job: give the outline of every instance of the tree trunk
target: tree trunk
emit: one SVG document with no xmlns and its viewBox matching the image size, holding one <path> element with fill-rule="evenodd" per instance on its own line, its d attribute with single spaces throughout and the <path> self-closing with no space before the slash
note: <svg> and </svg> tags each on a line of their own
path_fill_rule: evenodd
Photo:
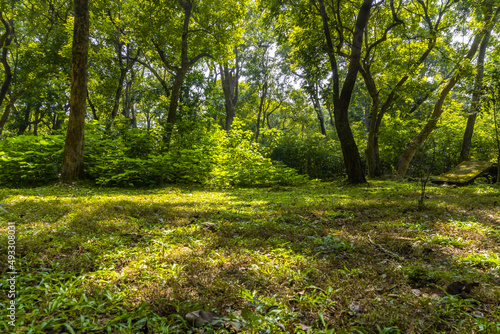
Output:
<svg viewBox="0 0 500 334">
<path fill-rule="evenodd" d="M 366 183 L 364 170 L 362 166 L 358 148 L 351 130 L 348 117 L 348 111 L 359 68 L 363 38 L 363 32 L 367 25 L 373 0 L 364 0 L 359 10 L 353 35 L 349 65 L 346 77 L 341 92 L 340 91 L 339 75 L 337 62 L 328 24 L 329 20 L 323 0 L 319 0 L 319 10 L 322 18 L 325 37 L 327 44 L 327 50 L 332 70 L 334 102 L 334 114 L 335 124 L 341 145 L 344 161 L 347 171 L 349 183 L 354 184 Z"/>
<path fill-rule="evenodd" d="M 237 49 L 235 50 L 236 58 L 234 72 L 228 68 L 227 64 L 219 66 L 221 74 L 221 81 L 224 94 L 225 102 L 225 109 L 226 113 L 225 128 L 226 131 L 230 131 L 233 121 L 234 121 L 236 105 L 238 100 L 239 71 L 239 66 Z"/>
<path fill-rule="evenodd" d="M 97 115 L 97 111 L 94 104 L 93 103 L 90 97 L 88 90 L 87 91 L 87 100 L 92 112 L 93 119 L 99 121 L 99 116 Z"/>
<path fill-rule="evenodd" d="M 115 93 L 113 108 L 111 113 L 111 117 L 107 122 L 106 126 L 106 130 L 110 130 L 113 122 L 118 114 L 120 103 L 120 101 L 123 89 L 123 85 L 126 77 L 127 72 L 127 68 L 121 68 L 120 71 L 120 77 L 118 81 L 118 85 L 117 89 Z"/>
<path fill-rule="evenodd" d="M 261 114 L 262 116 L 264 102 L 267 95 L 267 91 L 268 87 L 267 80 L 263 85 L 262 92 L 260 97 L 259 112 L 258 110 L 257 122 L 256 135 L 255 140 L 257 143 L 260 132 L 260 128 Z"/>
<path fill-rule="evenodd" d="M 469 156 L 474 128 L 475 123 L 479 109 L 479 101 L 481 97 L 482 93 L 482 84 L 484 73 L 484 64 L 486 51 L 489 41 L 491 33 L 491 30 L 486 31 L 480 46 L 479 51 L 477 62 L 477 72 L 475 80 L 475 88 L 473 92 L 469 115 L 467 121 L 466 128 L 464 134 L 459 161 L 459 162 L 466 161 Z"/>
<path fill-rule="evenodd" d="M 87 86 L 87 69 L 88 55 L 89 33 L 89 0 L 74 0 L 74 27 L 72 51 L 72 70 L 70 100 L 70 113 L 66 138 L 62 170 L 61 175 L 61 181 L 66 182 L 71 182 L 84 176 L 84 132 Z"/>
<path fill-rule="evenodd" d="M 164 141 L 167 147 L 167 149 L 170 144 L 171 138 L 173 132 L 173 128 L 175 123 L 178 105 L 178 102 L 180 94 L 181 86 L 184 80 L 184 78 L 190 68 L 186 66 L 182 68 L 176 74 L 170 95 L 170 101 L 168 113 L 165 130 Z"/>
<path fill-rule="evenodd" d="M 2 14 L 0 11 L 0 18 L 6 30 L 1 37 L 2 42 L 2 49 L 1 62 L 4 69 L 4 80 L 2 85 L 0 89 L 0 104 L 1 106 L 6 97 L 9 89 L 10 84 L 12 80 L 12 75 L 11 68 L 7 60 L 7 56 L 9 51 L 9 47 L 12 41 L 13 37 L 13 21 L 8 21 L 4 19 Z M 10 112 L 10 108 L 8 104 L 5 110 L 0 119 L 0 136 L 6 123 Z"/>
<path fill-rule="evenodd" d="M 40 111 L 41 105 L 38 105 L 36 109 L 35 110 L 34 116 L 33 129 L 33 134 L 34 136 L 38 136 L 38 125 L 40 121 Z"/>
<path fill-rule="evenodd" d="M 3 131 L 4 125 L 5 125 L 7 120 L 10 113 L 11 108 L 15 107 L 14 106 L 15 99 L 11 99 L 7 104 L 7 105 L 1 118 L 0 119 L 0 138 L 1 138 Z"/>
<path fill-rule="evenodd" d="M 459 68 L 456 73 L 448 82 L 442 90 L 436 103 L 432 114 L 430 118 L 418 135 L 413 138 L 399 159 L 396 169 L 400 178 L 404 178 L 409 167 L 410 163 L 421 144 L 425 141 L 435 128 L 443 111 L 443 105 L 446 98 L 452 89 L 460 79 L 462 72 L 463 71 Z M 477 50 L 483 34 L 479 34 L 474 37 L 473 42 L 465 58 L 470 60 L 475 54 Z"/>
</svg>

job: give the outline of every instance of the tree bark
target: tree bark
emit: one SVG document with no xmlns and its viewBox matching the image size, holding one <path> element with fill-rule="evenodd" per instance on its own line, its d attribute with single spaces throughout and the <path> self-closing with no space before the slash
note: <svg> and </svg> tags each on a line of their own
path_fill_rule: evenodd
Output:
<svg viewBox="0 0 500 334">
<path fill-rule="evenodd" d="M 338 67 L 334 48 L 331 37 L 328 23 L 329 19 L 325 9 L 324 0 L 319 0 L 319 9 L 323 24 L 323 28 L 327 45 L 327 50 L 332 70 L 333 89 L 334 99 L 334 114 L 335 124 L 342 150 L 344 161 L 348 176 L 348 182 L 352 184 L 366 183 L 365 174 L 362 165 L 358 149 L 349 123 L 348 112 L 352 94 L 355 84 L 360 62 L 363 37 L 363 32 L 367 25 L 373 0 L 364 0 L 359 10 L 353 35 L 348 71 L 341 92 L 340 85 Z"/>
<path fill-rule="evenodd" d="M 260 99 L 259 109 L 257 119 L 257 124 L 255 142 L 256 140 L 257 143 L 260 132 L 260 128 L 261 116 L 263 112 L 264 106 L 264 102 L 267 95 L 268 89 L 268 84 L 266 80 L 263 85 L 261 94 Z"/>
<path fill-rule="evenodd" d="M 225 99 L 225 109 L 226 113 L 225 128 L 226 131 L 230 131 L 233 121 L 234 121 L 236 105 L 238 100 L 238 91 L 239 73 L 239 69 L 238 56 L 236 51 L 236 63 L 234 68 L 234 72 L 228 68 L 227 64 L 221 65 L 219 66 L 221 74 L 221 81 Z"/>
<path fill-rule="evenodd" d="M 7 105 L 0 119 L 0 140 L 3 133 L 3 129 L 6 122 L 10 113 L 11 108 L 13 108 L 14 107 L 15 99 L 11 99 L 7 104 Z"/>
<path fill-rule="evenodd" d="M 88 55 L 89 33 L 89 0 L 74 0 L 74 27 L 72 51 L 72 69 L 70 99 L 70 113 L 66 138 L 61 178 L 61 182 L 70 182 L 84 177 L 84 132 L 87 86 L 87 71 Z"/>
<path fill-rule="evenodd" d="M 396 167 L 397 174 L 402 178 L 405 176 L 411 162 L 416 152 L 423 142 L 425 141 L 435 128 L 442 114 L 444 101 L 452 89 L 460 79 L 462 72 L 463 71 L 459 68 L 456 73 L 443 88 L 435 105 L 433 112 L 430 117 L 430 118 L 418 135 L 413 138 L 408 144 L 406 149 L 401 156 Z M 465 58 L 471 60 L 477 50 L 483 34 L 479 34 L 474 37 L 473 42 Z"/>
<path fill-rule="evenodd" d="M 483 39 L 479 48 L 479 52 L 477 62 L 477 72 L 475 80 L 475 86 L 474 90 L 472 94 L 472 98 L 469 115 L 467 121 L 462 144 L 461 151 L 459 159 L 459 163 L 468 159 L 470 151 L 474 127 L 478 112 L 479 108 L 479 101 L 481 97 L 482 93 L 482 84 L 484 73 L 484 64 L 487 47 L 488 46 L 491 33 L 491 30 L 487 30 L 484 35 Z"/>
<path fill-rule="evenodd" d="M 0 105 L 2 104 L 6 97 L 9 90 L 10 84 L 12 80 L 12 73 L 11 68 L 7 60 L 7 56 L 9 51 L 8 47 L 9 47 L 13 39 L 14 35 L 13 20 L 5 20 L 3 17 L 3 13 L 0 12 L 0 20 L 4 26 L 5 30 L 4 34 L 0 37 L 2 50 L 1 60 L 0 60 L 4 69 L 4 80 L 0 89 Z M 11 107 L 7 106 L 4 111 L 0 120 L 0 136 L 6 123 L 10 112 L 10 108 Z"/>
</svg>

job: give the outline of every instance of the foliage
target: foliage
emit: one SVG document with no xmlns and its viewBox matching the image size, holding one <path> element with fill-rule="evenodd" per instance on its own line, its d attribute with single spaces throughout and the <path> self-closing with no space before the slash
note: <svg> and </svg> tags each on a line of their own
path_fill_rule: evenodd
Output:
<svg viewBox="0 0 500 334">
<path fill-rule="evenodd" d="M 326 179 L 331 179 L 343 174 L 343 162 L 340 147 L 338 141 L 325 139 L 320 133 L 309 133 L 301 136 L 297 135 L 282 135 L 270 155 L 271 159 L 282 162 L 286 165 L 295 169 L 302 174 L 306 174 L 313 178 Z"/>
<path fill-rule="evenodd" d="M 241 123 L 235 122 L 231 131 L 227 136 L 219 132 L 218 135 L 220 141 L 214 157 L 216 164 L 211 174 L 211 184 L 219 186 L 259 186 L 282 185 L 293 185 L 307 182 L 307 177 L 298 174 L 295 169 L 278 164 L 275 164 L 268 158 L 263 157 L 259 151 L 259 147 L 252 139 L 253 135 L 251 131 L 244 131 L 241 127 Z"/>
<path fill-rule="evenodd" d="M 46 137 L 30 136 L 20 136 L 8 138 L 0 141 L 0 185 L 7 185 L 12 186 L 40 184 L 57 179 L 61 164 L 64 144 L 64 137 L 60 135 L 44 136 Z"/>
</svg>

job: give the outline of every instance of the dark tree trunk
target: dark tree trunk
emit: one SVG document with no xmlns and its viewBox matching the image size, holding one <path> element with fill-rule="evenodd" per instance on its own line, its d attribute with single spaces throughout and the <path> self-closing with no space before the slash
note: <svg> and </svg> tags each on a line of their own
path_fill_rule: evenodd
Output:
<svg viewBox="0 0 500 334">
<path fill-rule="evenodd" d="M 21 124 L 18 129 L 17 135 L 23 135 L 26 131 L 28 128 L 30 124 L 30 120 L 31 106 L 29 103 L 24 110 L 24 115 L 23 120 Z"/>
<path fill-rule="evenodd" d="M 178 102 L 180 94 L 181 86 L 188 71 L 190 67 L 185 67 L 180 69 L 180 71 L 176 73 L 173 86 L 172 86 L 170 94 L 170 101 L 168 113 L 165 130 L 164 141 L 168 148 L 171 141 L 171 137 L 173 132 L 173 128 L 175 123 L 178 105 Z"/>
<path fill-rule="evenodd" d="M 15 99 L 11 99 L 7 104 L 7 105 L 0 119 L 0 138 L 2 137 L 3 131 L 4 125 L 5 125 L 11 110 L 14 106 Z"/>
<path fill-rule="evenodd" d="M 120 105 L 120 100 L 122 95 L 123 87 L 127 72 L 127 68 L 121 68 L 120 71 L 120 77 L 118 81 L 118 86 L 116 91 L 115 94 L 112 112 L 111 113 L 110 118 L 106 125 L 106 130 L 110 130 L 112 125 L 118 114 L 119 109 Z M 121 50 L 120 48 L 120 52 L 121 54 Z M 120 63 L 121 65 L 121 60 Z"/>
<path fill-rule="evenodd" d="M 163 139 L 166 148 L 168 149 L 171 140 L 177 113 L 178 102 L 180 94 L 180 90 L 185 77 L 189 70 L 193 66 L 201 59 L 205 57 L 212 57 L 208 52 L 202 52 L 190 59 L 188 57 L 188 47 L 189 23 L 192 16 L 192 11 L 193 5 L 191 0 L 185 0 L 183 1 L 179 1 L 184 11 L 184 17 L 181 40 L 181 48 L 180 67 L 174 65 L 168 60 L 164 51 L 159 45 L 155 43 L 155 47 L 165 67 L 174 72 L 175 74 L 174 82 L 173 86 L 170 90 L 165 81 L 151 66 L 146 65 L 160 82 L 164 88 L 167 94 L 170 92 L 170 101 Z"/>
<path fill-rule="evenodd" d="M 40 114 L 40 110 L 41 106 L 39 104 L 36 109 L 35 109 L 33 125 L 33 134 L 34 136 L 38 136 L 38 125 L 40 122 L 40 118 L 41 118 Z"/>
<path fill-rule="evenodd" d="M 319 122 L 320 130 L 323 136 L 325 137 L 327 136 L 324 117 L 320 101 L 318 95 L 316 86 L 310 82 L 308 83 L 308 87 L 307 89 L 309 93 L 311 99 Z"/>
<path fill-rule="evenodd" d="M 335 52 L 330 33 L 329 24 L 329 18 L 327 14 L 323 0 L 319 0 L 319 9 L 323 24 L 323 28 L 327 45 L 327 50 L 332 70 L 334 102 L 334 116 L 336 129 L 341 145 L 344 161 L 348 176 L 348 182 L 352 184 L 366 183 L 365 175 L 356 143 L 350 127 L 348 116 L 348 111 L 359 67 L 363 37 L 363 32 L 367 25 L 373 0 L 365 0 L 359 10 L 353 35 L 348 71 L 341 92 L 337 61 L 335 56 Z"/>
<path fill-rule="evenodd" d="M 87 100 L 92 112 L 93 119 L 98 121 L 99 119 L 95 106 L 92 101 L 90 97 L 90 94 L 87 89 Z"/>
<path fill-rule="evenodd" d="M 9 47 L 12 41 L 14 36 L 14 32 L 13 21 L 4 19 L 2 11 L 0 13 L 0 20 L 4 26 L 5 30 L 4 34 L 0 38 L 0 46 L 2 47 L 1 62 L 4 69 L 4 80 L 0 89 L 0 105 L 2 104 L 6 97 L 9 90 L 10 84 L 12 80 L 12 75 L 11 68 L 7 60 L 7 56 L 9 51 Z M 7 105 L 0 119 L 0 136 L 6 123 L 10 112 L 10 107 Z"/>
<path fill-rule="evenodd" d="M 236 105 L 238 101 L 239 75 L 239 69 L 238 52 L 235 47 L 235 67 L 230 70 L 226 64 L 219 66 L 221 74 L 221 81 L 225 99 L 225 109 L 226 113 L 225 128 L 226 131 L 230 131 L 235 115 Z"/>
<path fill-rule="evenodd" d="M 466 128 L 464 134 L 459 161 L 459 162 L 466 161 L 469 156 L 471 145 L 474 128 L 475 123 L 479 109 L 479 101 L 482 94 L 482 84 L 484 73 L 484 65 L 486 50 L 489 43 L 490 36 L 491 34 L 491 30 L 486 31 L 480 46 L 479 51 L 477 62 L 477 72 L 475 80 L 475 88 L 473 92 L 469 115 L 467 121 Z"/>
<path fill-rule="evenodd" d="M 70 100 L 70 113 L 66 138 L 63 163 L 61 175 L 61 181 L 66 182 L 71 182 L 84 176 L 84 132 L 87 86 L 87 69 L 88 55 L 89 33 L 89 0 L 74 0 L 74 29 L 72 51 L 72 70 Z"/>
</svg>

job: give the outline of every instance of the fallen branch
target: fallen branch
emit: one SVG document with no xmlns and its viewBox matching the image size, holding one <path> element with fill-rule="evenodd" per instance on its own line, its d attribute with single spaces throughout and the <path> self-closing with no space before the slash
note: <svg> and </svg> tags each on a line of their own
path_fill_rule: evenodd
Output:
<svg viewBox="0 0 500 334">
<path fill-rule="evenodd" d="M 403 261 L 404 259 L 404 258 L 397 254 L 388 250 L 381 245 L 374 242 L 371 238 L 369 234 L 367 234 L 369 242 L 374 245 L 376 246 L 385 253 L 399 260 L 399 261 Z"/>
</svg>

